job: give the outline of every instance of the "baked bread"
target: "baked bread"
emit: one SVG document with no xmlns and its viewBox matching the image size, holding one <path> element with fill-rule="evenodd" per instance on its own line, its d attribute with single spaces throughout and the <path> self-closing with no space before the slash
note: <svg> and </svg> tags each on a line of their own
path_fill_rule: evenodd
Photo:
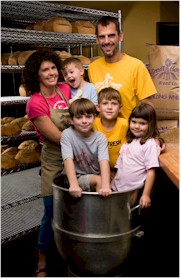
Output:
<svg viewBox="0 0 181 279">
<path fill-rule="evenodd" d="M 79 20 L 81 21 L 76 21 L 72 23 L 72 33 L 90 34 L 96 35 L 95 34 L 95 25 L 89 21 Z"/>
<path fill-rule="evenodd" d="M 14 119 L 16 120 L 11 121 L 12 126 L 13 125 L 16 125 L 17 124 L 21 130 L 23 126 L 29 119 L 26 117 L 21 117 L 19 118 Z"/>
<path fill-rule="evenodd" d="M 38 143 L 34 140 L 26 140 L 22 142 L 18 147 L 19 150 L 24 149 L 34 150 L 38 145 Z"/>
<path fill-rule="evenodd" d="M 35 150 L 33 150 L 24 148 L 24 149 L 19 150 L 15 157 L 15 158 L 19 163 L 23 164 L 36 163 L 40 162 L 41 152 L 38 150 L 33 149 Z"/>
<path fill-rule="evenodd" d="M 37 21 L 39 22 L 35 22 L 33 26 L 33 30 L 42 31 L 44 31 L 45 21 Z"/>
<path fill-rule="evenodd" d="M 27 122 L 28 120 L 28 118 L 22 117 L 21 118 L 17 118 L 13 120 L 9 123 L 8 123 L 1 125 L 1 135 L 4 136 L 12 136 L 17 135 L 21 132 L 23 124 Z"/>
<path fill-rule="evenodd" d="M 31 54 L 35 52 L 35 50 L 27 50 L 29 51 L 25 51 L 21 52 L 21 53 L 18 57 L 18 64 L 20 65 L 24 65 L 27 60 L 31 55 Z"/>
<path fill-rule="evenodd" d="M 35 131 L 35 128 L 31 120 L 29 120 L 22 126 L 22 130 L 27 131 Z"/>
<path fill-rule="evenodd" d="M 17 118 L 14 117 L 4 117 L 1 119 L 1 123 L 2 125 L 5 124 L 9 123 L 13 120 Z"/>
<path fill-rule="evenodd" d="M 21 53 L 22 52 L 19 51 L 15 52 L 9 56 L 8 61 L 8 65 L 14 66 L 12 65 L 18 65 L 18 58 Z"/>
<path fill-rule="evenodd" d="M 15 157 L 18 152 L 18 148 L 16 147 L 10 147 L 6 149 L 1 155 L 1 168 L 4 169 L 8 169 L 16 167 L 19 163 L 15 158 Z"/>
<path fill-rule="evenodd" d="M 72 56 L 71 53 L 64 51 L 55 50 L 55 51 L 59 56 L 62 60 L 63 60 Z"/>
<path fill-rule="evenodd" d="M 55 17 L 45 22 L 44 29 L 45 31 L 54 32 L 71 33 L 72 31 L 72 26 L 70 22 L 66 19 L 62 17 Z"/>
<path fill-rule="evenodd" d="M 83 65 L 89 65 L 91 62 L 89 58 L 84 56 L 76 56 L 76 58 L 77 58 L 81 61 Z"/>
<path fill-rule="evenodd" d="M 7 149 L 11 147 L 7 144 L 4 145 L 1 145 L 1 154 Z"/>
<path fill-rule="evenodd" d="M 28 25 L 27 25 L 25 29 L 29 30 L 33 30 L 34 26 L 34 24 L 30 24 Z"/>
<path fill-rule="evenodd" d="M 26 97 L 27 96 L 25 88 L 23 85 L 20 85 L 19 90 L 19 95 L 23 97 Z"/>
<path fill-rule="evenodd" d="M 8 61 L 10 54 L 11 53 L 4 53 L 2 54 L 1 55 L 1 65 L 8 65 Z"/>
</svg>

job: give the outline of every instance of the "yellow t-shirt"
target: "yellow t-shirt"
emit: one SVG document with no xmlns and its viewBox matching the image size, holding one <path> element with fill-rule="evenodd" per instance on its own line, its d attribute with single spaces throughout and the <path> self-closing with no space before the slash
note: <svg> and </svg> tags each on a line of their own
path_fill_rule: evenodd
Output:
<svg viewBox="0 0 181 279">
<path fill-rule="evenodd" d="M 123 117 L 128 119 L 132 110 L 139 102 L 139 101 L 155 94 L 156 90 L 150 75 L 146 67 L 142 61 L 138 59 L 125 54 L 121 60 L 121 61 L 114 63 L 106 63 L 104 56 L 96 60 L 89 65 L 88 72 L 89 79 L 95 86 L 98 93 L 102 88 L 111 86 L 119 91 L 121 95 L 122 99 L 122 108 L 121 112 Z"/>
<path fill-rule="evenodd" d="M 93 127 L 93 129 L 103 133 L 106 137 L 108 142 L 108 147 L 110 162 L 110 167 L 113 168 L 114 168 L 115 165 L 119 155 L 119 151 L 122 145 L 122 144 L 126 142 L 126 135 L 128 127 L 128 120 L 123 118 L 118 118 L 116 123 L 114 127 L 111 131 L 105 131 L 105 130 L 101 122 L 101 118 L 99 117 L 98 116 L 95 120 Z"/>
</svg>

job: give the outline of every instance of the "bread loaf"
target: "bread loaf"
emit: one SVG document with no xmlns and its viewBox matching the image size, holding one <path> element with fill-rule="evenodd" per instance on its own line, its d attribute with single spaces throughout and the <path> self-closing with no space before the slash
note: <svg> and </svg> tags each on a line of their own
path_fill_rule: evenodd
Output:
<svg viewBox="0 0 181 279">
<path fill-rule="evenodd" d="M 46 31 L 54 32 L 71 33 L 72 31 L 72 26 L 70 22 L 66 19 L 62 17 L 57 17 L 53 18 L 45 22 L 44 29 Z"/>
<path fill-rule="evenodd" d="M 14 65 L 18 65 L 18 58 L 21 53 L 22 52 L 18 51 L 16 52 L 15 52 L 9 56 L 8 60 L 8 64 L 12 66 Z"/>
<path fill-rule="evenodd" d="M 11 147 L 7 144 L 5 145 L 1 145 L 1 154 L 7 149 Z"/>
<path fill-rule="evenodd" d="M 21 130 L 23 126 L 29 119 L 25 117 L 19 117 L 21 118 L 17 118 L 12 121 L 11 122 L 12 125 L 16 125 L 17 124 Z"/>
<path fill-rule="evenodd" d="M 84 56 L 76 56 L 76 58 L 77 58 L 81 61 L 83 65 L 89 65 L 91 62 L 89 58 Z"/>
<path fill-rule="evenodd" d="M 9 123 L 8 123 L 1 125 L 1 135 L 4 136 L 12 136 L 17 135 L 21 132 L 23 124 L 27 122 L 28 120 L 28 118 L 22 117 L 21 118 L 17 118 L 13 120 Z"/>
<path fill-rule="evenodd" d="M 39 22 L 35 22 L 33 26 L 33 30 L 42 31 L 44 31 L 45 21 L 37 21 Z"/>
<path fill-rule="evenodd" d="M 26 26 L 26 29 L 29 30 L 33 30 L 34 26 L 34 24 L 30 24 Z"/>
<path fill-rule="evenodd" d="M 34 140 L 26 140 L 22 142 L 18 147 L 19 150 L 24 149 L 34 150 L 38 145 L 38 143 Z"/>
<path fill-rule="evenodd" d="M 56 50 L 55 52 L 59 55 L 59 57 L 63 60 L 72 56 L 71 53 L 64 51 L 60 51 Z"/>
<path fill-rule="evenodd" d="M 15 158 L 15 157 L 18 152 L 18 148 L 16 147 L 9 147 L 11 148 L 7 148 L 1 155 L 1 168 L 4 169 L 8 169 L 16 167 L 19 163 Z"/>
<path fill-rule="evenodd" d="M 72 23 L 72 33 L 90 34 L 96 35 L 95 34 L 95 25 L 89 21 L 79 20 L 81 21 L 76 21 Z"/>
<path fill-rule="evenodd" d="M 12 136 L 17 135 L 19 134 L 21 130 L 18 125 L 11 125 L 11 123 L 7 123 L 2 125 L 1 126 L 1 135 L 4 136 Z"/>
<path fill-rule="evenodd" d="M 19 163 L 24 164 L 35 163 L 40 162 L 41 152 L 37 150 L 34 149 L 34 150 L 24 148 L 24 149 L 19 150 L 15 157 L 15 158 Z"/>
<path fill-rule="evenodd" d="M 13 120 L 17 118 L 14 117 L 4 117 L 1 119 L 1 123 L 2 125 L 5 124 L 9 123 Z"/>
<path fill-rule="evenodd" d="M 21 53 L 18 57 L 18 64 L 20 65 L 24 65 L 27 60 L 34 51 L 35 53 L 35 50 L 29 50 L 27 51 L 21 52 Z"/>
<path fill-rule="evenodd" d="M 8 61 L 10 54 L 11 53 L 3 53 L 1 56 L 1 65 L 8 65 Z"/>
<path fill-rule="evenodd" d="M 24 125 L 23 123 L 22 130 L 27 131 L 35 131 L 35 128 L 31 120 L 28 120 Z"/>
<path fill-rule="evenodd" d="M 26 97 L 27 96 L 25 88 L 23 85 L 20 85 L 19 90 L 19 95 L 23 97 Z"/>
</svg>

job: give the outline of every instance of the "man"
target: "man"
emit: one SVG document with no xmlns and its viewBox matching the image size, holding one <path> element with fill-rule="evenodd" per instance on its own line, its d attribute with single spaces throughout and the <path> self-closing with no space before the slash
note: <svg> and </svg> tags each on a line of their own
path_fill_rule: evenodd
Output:
<svg viewBox="0 0 181 279">
<path fill-rule="evenodd" d="M 88 72 L 89 79 L 95 86 L 98 92 L 103 88 L 108 87 L 112 87 L 116 89 L 120 92 L 122 100 L 122 116 L 128 119 L 130 114 L 135 106 L 140 102 L 146 102 L 152 105 L 153 104 L 149 97 L 156 94 L 156 90 L 149 73 L 142 61 L 138 59 L 121 52 L 119 49 L 119 42 L 123 42 L 123 33 L 119 29 L 119 23 L 116 18 L 108 16 L 104 16 L 97 22 L 96 33 L 96 42 L 100 47 L 104 55 L 105 56 L 96 60 L 89 65 Z"/>
</svg>

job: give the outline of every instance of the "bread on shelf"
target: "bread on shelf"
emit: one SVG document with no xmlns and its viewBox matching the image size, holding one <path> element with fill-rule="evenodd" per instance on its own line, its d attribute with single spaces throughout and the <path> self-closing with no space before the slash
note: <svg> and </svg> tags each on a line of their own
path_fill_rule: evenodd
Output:
<svg viewBox="0 0 181 279">
<path fill-rule="evenodd" d="M 24 149 L 34 150 L 38 145 L 38 142 L 34 140 L 26 140 L 22 142 L 18 147 L 19 150 Z"/>
<path fill-rule="evenodd" d="M 89 65 L 91 62 L 89 58 L 88 57 L 79 55 L 80 56 L 74 56 L 77 58 L 81 61 L 83 65 Z"/>
<path fill-rule="evenodd" d="M 72 26 L 70 22 L 66 19 L 62 17 L 56 17 L 52 18 L 45 22 L 44 29 L 45 31 L 54 32 L 71 33 L 72 31 Z"/>
<path fill-rule="evenodd" d="M 72 23 L 72 33 L 90 34 L 95 35 L 95 25 L 89 21 L 81 20 L 77 21 L 76 21 Z"/>
<path fill-rule="evenodd" d="M 35 52 L 35 50 L 29 50 L 25 51 L 21 52 L 21 53 L 18 57 L 18 64 L 20 65 L 24 65 L 29 57 L 30 57 L 31 54 Z"/>
<path fill-rule="evenodd" d="M 21 53 L 21 51 L 18 51 L 13 53 L 9 56 L 8 61 L 8 65 L 14 66 L 12 65 L 18 65 L 18 58 Z"/>
</svg>

